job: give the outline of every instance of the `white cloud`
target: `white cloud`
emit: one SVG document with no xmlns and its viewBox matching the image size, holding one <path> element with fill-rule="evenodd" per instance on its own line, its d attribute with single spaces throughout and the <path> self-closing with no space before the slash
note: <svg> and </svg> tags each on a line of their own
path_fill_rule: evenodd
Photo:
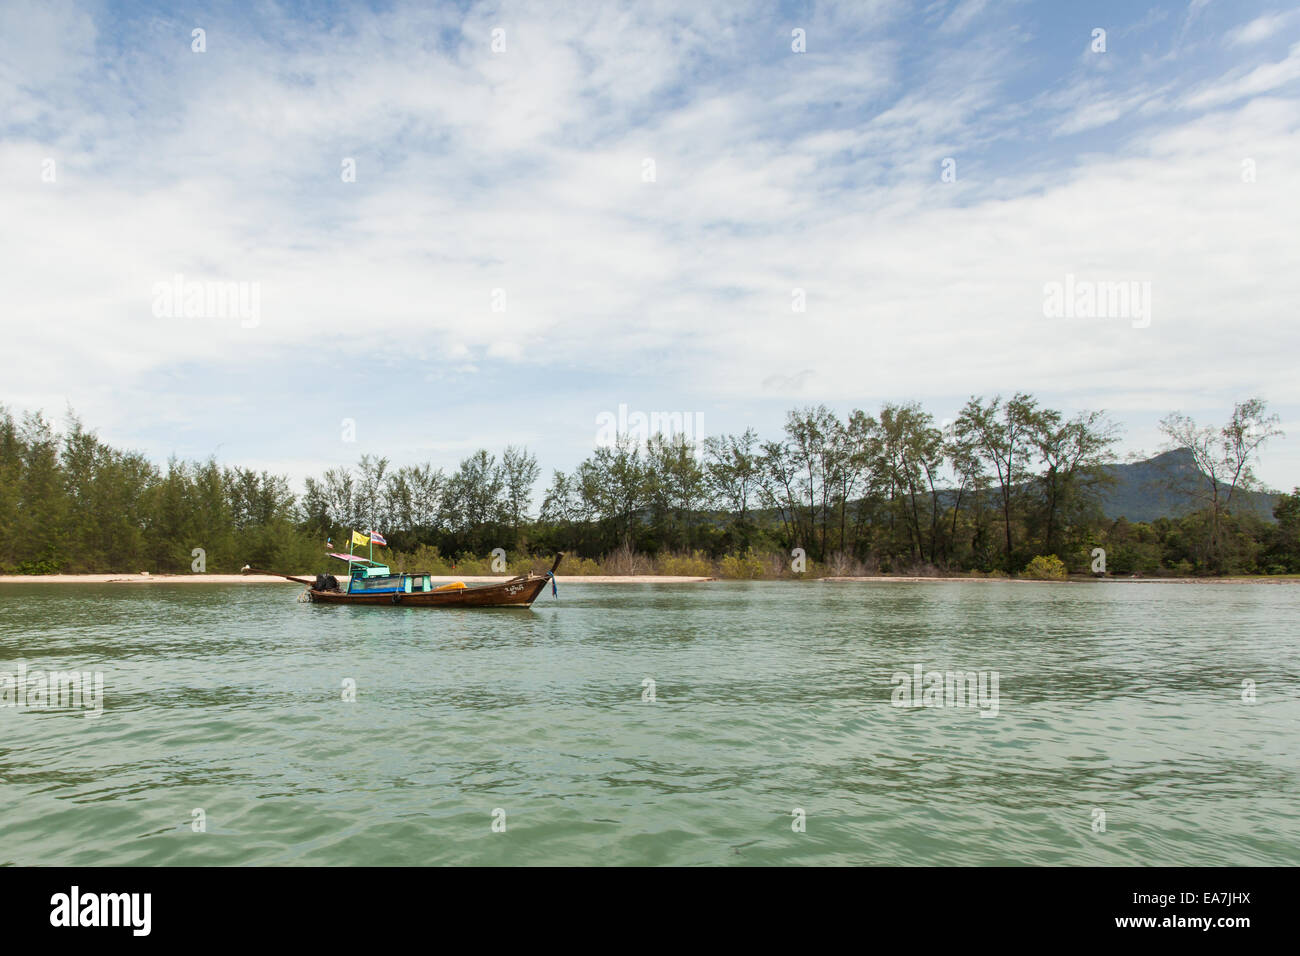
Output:
<svg viewBox="0 0 1300 956">
<path fill-rule="evenodd" d="M 1262 42 L 1276 35 L 1297 19 L 1297 11 L 1265 14 L 1229 32 L 1227 38 L 1230 45 L 1244 45 Z"/>
<path fill-rule="evenodd" d="M 71 398 L 88 419 L 122 423 L 136 413 L 132 384 L 176 374 L 175 403 L 149 415 L 184 423 L 191 368 L 210 378 L 239 365 L 291 366 L 323 353 L 347 363 L 422 362 L 422 381 L 464 383 L 497 367 L 524 370 L 564 365 L 569 380 L 650 369 L 686 409 L 788 394 L 831 401 L 928 398 L 1026 388 L 1157 414 L 1178 400 L 1220 405 L 1260 390 L 1276 403 L 1299 403 L 1291 323 L 1300 292 L 1294 226 L 1300 187 L 1287 173 L 1300 149 L 1296 101 L 1284 93 L 1300 66 L 1300 51 L 1265 67 L 1242 63 L 1216 79 L 1198 78 L 1176 112 L 1166 98 L 1188 82 L 1152 70 L 1071 73 L 1021 99 L 1009 94 L 1025 38 L 978 32 L 987 11 L 972 3 L 948 10 L 946 24 L 970 30 L 908 72 L 892 6 L 858 20 L 849 6 L 822 10 L 808 21 L 809 53 L 791 53 L 787 24 L 754 32 L 745 13 L 721 14 L 700 5 L 604 7 L 557 16 L 537 5 L 453 13 L 346 11 L 333 30 L 299 35 L 211 21 L 206 55 L 189 53 L 189 23 L 153 21 L 118 63 L 95 52 L 105 38 L 88 16 L 29 10 L 33 31 L 10 35 L 0 53 L 29 48 L 0 78 L 11 134 L 0 143 L 2 301 L 7 403 L 59 410 Z M 1097 280 L 1150 279 L 1156 301 L 1152 325 L 1044 319 L 1041 287 L 1069 273 Z M 256 329 L 217 319 L 159 319 L 150 312 L 152 285 L 173 277 L 260 283 L 262 316 Z M 1057 134 L 1073 136 L 1071 153 L 1019 162 Z M 505 25 L 508 53 L 490 53 L 490 30 Z M 943 158 L 957 158 L 958 182 L 939 182 Z M 41 161 L 57 158 L 58 182 L 41 182 Z M 807 312 L 791 312 L 791 289 L 806 289 Z M 340 180 L 343 158 L 357 160 L 357 182 Z M 506 291 L 506 312 L 491 311 L 493 289 Z M 1245 158 L 1257 166 L 1257 182 L 1241 181 Z M 654 158 L 655 182 L 642 181 L 644 159 Z"/>
<path fill-rule="evenodd" d="M 1286 58 L 1278 62 L 1261 65 L 1245 71 L 1237 70 L 1230 76 L 1211 83 L 1185 98 L 1184 105 L 1192 110 L 1210 108 L 1271 92 L 1300 78 L 1300 42 L 1291 47 Z"/>
</svg>

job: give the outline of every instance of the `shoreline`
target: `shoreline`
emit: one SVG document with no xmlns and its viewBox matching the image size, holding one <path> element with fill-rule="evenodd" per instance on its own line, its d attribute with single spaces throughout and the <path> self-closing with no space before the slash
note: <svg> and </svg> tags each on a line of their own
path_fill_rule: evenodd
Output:
<svg viewBox="0 0 1300 956">
<path fill-rule="evenodd" d="M 733 579 L 739 581 L 801 581 L 837 584 L 875 583 L 957 583 L 964 582 L 1038 584 L 1060 584 L 1088 582 L 1247 584 L 1252 583 L 1300 583 L 1300 575 L 1271 575 L 1220 577 L 1115 577 L 1097 578 L 1073 576 L 1066 581 L 1047 581 L 1025 578 L 993 577 L 875 575 L 871 576 L 830 576 L 819 578 Z M 301 585 L 278 576 L 251 574 L 137 574 L 88 573 L 84 574 L 0 575 L 0 585 L 37 583 L 42 584 L 290 584 Z M 633 575 L 556 575 L 557 584 L 689 584 L 733 580 L 707 576 L 637 574 Z M 510 575 L 431 576 L 431 580 L 438 583 L 461 581 L 467 584 L 480 584 L 509 580 Z M 302 574 L 296 576 L 312 579 L 314 574 Z"/>
<path fill-rule="evenodd" d="M 1180 584 L 1197 583 L 1230 584 L 1275 583 L 1300 583 L 1300 575 L 1249 575 L 1217 577 L 1175 576 L 1162 577 L 1118 576 L 1097 577 L 1074 575 L 1065 580 L 1050 580 L 1021 577 L 1005 577 L 901 576 L 832 576 L 816 579 L 824 582 L 835 583 L 921 583 L 925 582 L 946 583 L 965 582 L 1038 584 L 1105 583 L 1103 582 Z"/>
<path fill-rule="evenodd" d="M 53 584 L 278 584 L 304 586 L 279 576 L 251 574 L 114 574 L 88 573 L 84 574 L 17 575 L 0 575 L 0 585 L 32 583 Z M 660 583 L 671 584 L 700 583 L 717 580 L 713 577 L 697 576 L 633 575 L 556 575 L 556 582 L 566 584 L 583 582 L 592 583 Z M 433 582 L 444 583 L 459 581 L 469 584 L 489 583 L 510 580 L 511 575 L 430 576 Z M 314 580 L 315 574 L 303 574 L 295 576 Z"/>
</svg>

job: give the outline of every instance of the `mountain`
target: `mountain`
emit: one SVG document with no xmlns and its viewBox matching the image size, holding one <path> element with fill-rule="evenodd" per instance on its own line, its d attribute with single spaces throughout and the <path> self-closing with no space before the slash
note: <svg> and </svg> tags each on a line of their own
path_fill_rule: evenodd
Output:
<svg viewBox="0 0 1300 956">
<path fill-rule="evenodd" d="M 1190 449 L 1184 448 L 1163 453 L 1147 460 L 1132 463 L 1106 465 L 1103 469 L 1116 481 L 1101 492 L 1102 512 L 1110 519 L 1123 517 L 1132 522 L 1151 521 L 1160 517 L 1180 517 L 1197 508 L 1197 503 L 1171 489 L 1171 484 L 1194 483 L 1202 487 L 1208 480 L 1199 470 Z M 1250 509 L 1269 521 L 1278 496 L 1263 492 L 1243 492 L 1239 489 L 1233 494 L 1232 511 Z"/>
<path fill-rule="evenodd" d="M 1194 484 L 1198 488 L 1204 487 L 1207 479 L 1199 470 L 1191 450 L 1184 448 L 1163 453 L 1149 459 L 1128 463 L 1115 463 L 1102 466 L 1103 471 L 1114 479 L 1114 483 L 1102 486 L 1098 493 L 1102 514 L 1111 521 L 1123 517 L 1132 522 L 1149 522 L 1161 517 L 1179 518 L 1201 507 L 1201 503 L 1175 490 L 1178 485 Z M 1273 510 L 1279 495 L 1263 492 L 1244 492 L 1239 489 L 1233 493 L 1231 510 L 1238 513 L 1249 508 L 1266 521 L 1274 521 Z M 939 492 L 940 509 L 951 508 L 955 501 L 955 492 L 946 488 Z M 751 513 L 756 520 L 778 521 L 777 511 L 769 509 L 756 509 Z M 1001 506 L 995 480 L 987 492 L 989 506 L 996 510 Z M 716 512 L 713 519 L 721 525 L 728 517 L 722 512 Z M 970 507 L 969 496 L 964 507 Z M 1020 486 L 1022 492 L 1030 489 Z"/>
</svg>

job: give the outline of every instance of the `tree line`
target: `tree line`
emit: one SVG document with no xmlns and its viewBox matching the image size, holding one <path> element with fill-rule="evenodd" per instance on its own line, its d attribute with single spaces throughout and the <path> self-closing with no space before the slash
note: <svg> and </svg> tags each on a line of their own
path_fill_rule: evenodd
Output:
<svg viewBox="0 0 1300 956">
<path fill-rule="evenodd" d="M 72 415 L 60 432 L 38 412 L 18 417 L 0 405 L 0 571 L 22 573 L 235 570 L 244 564 L 299 571 L 327 570 L 326 541 L 345 551 L 351 530 L 380 529 L 388 541 L 387 559 L 407 555 L 482 558 L 496 547 L 518 556 L 566 551 L 587 557 L 685 555 L 705 564 L 730 556 L 776 573 L 798 554 L 821 573 L 1019 572 L 1035 556 L 1054 555 L 1073 571 L 1088 571 L 1097 547 L 1106 549 L 1111 573 L 1300 572 L 1298 494 L 1280 496 L 1272 523 L 1236 506 L 1245 492 L 1259 488 L 1252 466 L 1263 443 L 1282 433 L 1260 399 L 1238 403 L 1224 427 L 1202 426 L 1175 412 L 1160 424 L 1171 446 L 1190 449 L 1200 477 L 1170 476 L 1170 488 L 1189 502 L 1188 514 L 1138 524 L 1105 518 L 1100 507 L 1120 430 L 1099 410 L 1068 416 L 1021 392 L 1009 397 L 972 397 L 953 419 L 940 421 L 914 401 L 838 416 L 824 406 L 791 410 L 780 435 L 763 441 L 752 429 L 691 442 L 682 435 L 653 435 L 644 443 L 623 435 L 595 451 L 570 472 L 553 471 L 535 515 L 531 510 L 541 473 L 536 457 L 524 447 L 476 451 L 450 472 L 427 463 L 395 466 L 385 457 L 364 454 L 355 467 L 330 468 L 295 494 L 285 476 L 205 462 L 170 460 L 160 467 L 138 453 L 111 448 Z"/>
</svg>

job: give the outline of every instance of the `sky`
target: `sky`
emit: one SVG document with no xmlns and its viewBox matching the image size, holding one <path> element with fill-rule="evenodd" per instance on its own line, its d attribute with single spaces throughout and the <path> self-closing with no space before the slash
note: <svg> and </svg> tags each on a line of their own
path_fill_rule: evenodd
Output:
<svg viewBox="0 0 1300 956">
<path fill-rule="evenodd" d="M 162 461 L 175 454 L 305 477 L 370 454 L 452 468 L 475 449 L 528 445 L 548 475 L 589 455 L 603 414 L 677 412 L 707 435 L 754 429 L 776 438 L 788 409 L 823 403 L 839 413 L 916 400 L 942 422 L 972 396 L 1028 392 L 1065 413 L 1101 408 L 1124 427 L 1121 454 L 1159 451 L 1158 420 L 1174 410 L 1217 425 L 1246 397 L 1264 397 L 1288 434 L 1267 447 L 1257 473 L 1277 489 L 1300 485 L 1300 381 L 1296 374 L 1300 293 L 1300 11 L 1285 2 L 980 2 L 731 3 L 175 4 L 0 1 L 0 404 L 61 419 L 69 407 L 105 440 Z"/>
</svg>

